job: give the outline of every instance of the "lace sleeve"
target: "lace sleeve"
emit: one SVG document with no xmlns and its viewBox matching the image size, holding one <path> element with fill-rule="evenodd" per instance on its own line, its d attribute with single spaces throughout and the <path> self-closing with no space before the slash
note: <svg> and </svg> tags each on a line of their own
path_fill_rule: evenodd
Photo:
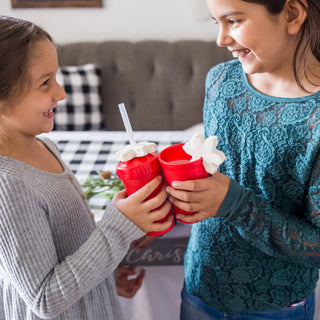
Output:
<svg viewBox="0 0 320 320">
<path fill-rule="evenodd" d="M 319 183 L 320 179 L 320 156 L 318 153 L 312 173 L 306 199 L 307 203 L 305 212 L 287 213 L 271 205 L 269 201 L 261 197 L 256 196 L 252 190 L 243 187 L 233 180 L 230 185 L 230 189 L 225 200 L 217 215 L 224 218 L 236 227 L 240 235 L 247 241 L 269 255 L 285 259 L 290 259 L 296 262 L 320 268 L 320 187 Z"/>
</svg>

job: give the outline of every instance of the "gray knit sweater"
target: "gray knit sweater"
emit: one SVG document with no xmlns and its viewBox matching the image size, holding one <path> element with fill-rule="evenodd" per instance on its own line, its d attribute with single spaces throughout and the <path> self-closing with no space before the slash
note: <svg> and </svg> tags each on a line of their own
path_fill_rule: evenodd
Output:
<svg viewBox="0 0 320 320">
<path fill-rule="evenodd" d="M 113 272 L 128 250 L 131 241 L 142 236 L 143 232 L 114 207 L 110 205 L 97 225 L 93 221 L 87 202 L 82 196 L 82 189 L 72 173 L 61 160 L 59 153 L 53 142 L 46 138 L 42 140 L 61 162 L 64 167 L 64 173 L 58 174 L 45 172 L 29 166 L 17 160 L 0 155 L 0 319 L 21 320 L 47 319 L 80 320 L 105 320 L 122 319 L 116 291 Z"/>
</svg>

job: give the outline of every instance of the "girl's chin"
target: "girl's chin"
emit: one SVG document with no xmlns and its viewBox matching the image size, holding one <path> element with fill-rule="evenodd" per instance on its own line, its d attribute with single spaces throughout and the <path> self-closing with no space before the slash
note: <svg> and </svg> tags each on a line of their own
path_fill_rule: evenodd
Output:
<svg viewBox="0 0 320 320">
<path fill-rule="evenodd" d="M 54 123 L 52 122 L 51 124 L 47 124 L 47 125 L 42 127 L 42 133 L 48 133 L 52 131 L 54 127 Z"/>
<path fill-rule="evenodd" d="M 259 70 L 255 64 L 253 63 L 248 62 L 250 61 L 243 61 L 245 62 L 241 62 L 242 67 L 245 73 L 248 74 L 254 74 L 259 72 Z"/>
<path fill-rule="evenodd" d="M 246 74 L 254 74 L 259 73 L 266 72 L 268 65 L 263 63 L 260 59 L 259 61 L 251 51 L 248 56 L 244 59 L 239 59 L 239 61 L 241 64 L 243 69 Z"/>
</svg>

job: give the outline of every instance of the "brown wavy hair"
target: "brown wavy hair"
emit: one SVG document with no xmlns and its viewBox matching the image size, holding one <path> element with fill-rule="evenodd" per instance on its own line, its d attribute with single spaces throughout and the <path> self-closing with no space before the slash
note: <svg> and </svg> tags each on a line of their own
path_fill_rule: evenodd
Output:
<svg viewBox="0 0 320 320">
<path fill-rule="evenodd" d="M 296 48 L 294 55 L 294 59 L 293 63 L 294 71 L 295 78 L 297 83 L 301 88 L 305 90 L 303 85 L 299 74 L 299 70 L 303 68 L 305 77 L 310 83 L 314 85 L 318 85 L 309 80 L 307 73 L 308 63 L 308 59 L 310 56 L 310 51 L 316 59 L 320 62 L 320 34 L 319 30 L 320 10 L 320 0 L 303 0 L 305 1 L 298 0 L 303 7 L 307 14 L 306 19 L 300 31 L 299 37 L 299 41 Z M 279 14 L 283 10 L 286 0 L 241 0 L 246 2 L 255 3 L 263 5 L 271 14 Z M 316 77 L 320 79 L 320 75 L 315 75 Z"/>
<path fill-rule="evenodd" d="M 47 32 L 33 23 L 20 19 L 4 16 L 0 16 L 0 101 L 6 106 L 18 100 L 29 87 L 30 83 L 29 66 L 31 55 L 31 51 L 34 43 L 40 40 L 49 39 L 53 44 L 53 40 Z"/>
</svg>

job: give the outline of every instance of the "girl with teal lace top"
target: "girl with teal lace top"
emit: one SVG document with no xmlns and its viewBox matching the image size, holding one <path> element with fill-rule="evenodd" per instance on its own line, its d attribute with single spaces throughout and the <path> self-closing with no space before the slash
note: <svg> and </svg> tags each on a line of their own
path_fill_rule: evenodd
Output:
<svg viewBox="0 0 320 320">
<path fill-rule="evenodd" d="M 219 26 L 218 45 L 227 47 L 237 59 L 213 67 L 207 75 L 205 100 L 203 113 L 206 136 L 218 135 L 220 149 L 225 153 L 227 159 L 218 172 L 206 179 L 191 181 L 178 181 L 171 187 L 167 187 L 171 202 L 182 209 L 196 212 L 192 217 L 180 214 L 176 217 L 189 223 L 194 223 L 185 259 L 185 286 L 182 293 L 181 320 L 200 319 L 312 319 L 314 311 L 314 292 L 318 279 L 320 264 L 320 59 L 320 35 L 318 27 L 320 16 L 320 0 L 206 0 L 212 16 Z"/>
</svg>

